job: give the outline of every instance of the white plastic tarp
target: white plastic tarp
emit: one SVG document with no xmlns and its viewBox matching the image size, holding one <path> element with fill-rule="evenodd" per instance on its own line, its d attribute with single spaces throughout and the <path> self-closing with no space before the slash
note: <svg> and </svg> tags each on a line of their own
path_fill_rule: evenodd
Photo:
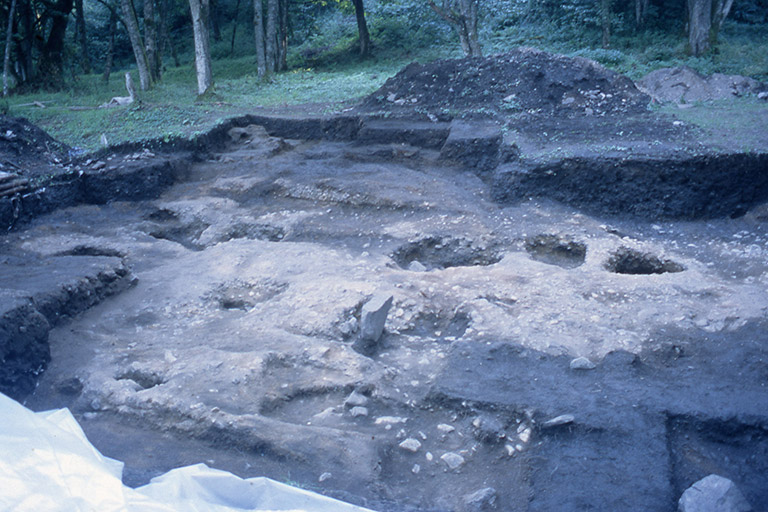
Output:
<svg viewBox="0 0 768 512">
<path fill-rule="evenodd" d="M 0 393 L 0 511 L 28 512 L 62 511 L 82 511 L 105 512 L 113 511 L 142 512 L 167 511 L 232 512 L 244 511 L 371 512 L 369 510 L 262 477 L 242 479 L 230 473 L 210 468 L 201 464 L 175 469 L 154 479 L 147 485 L 134 489 L 124 486 L 121 480 L 123 463 L 103 456 L 90 444 L 78 423 L 67 409 L 35 413 Z"/>
</svg>

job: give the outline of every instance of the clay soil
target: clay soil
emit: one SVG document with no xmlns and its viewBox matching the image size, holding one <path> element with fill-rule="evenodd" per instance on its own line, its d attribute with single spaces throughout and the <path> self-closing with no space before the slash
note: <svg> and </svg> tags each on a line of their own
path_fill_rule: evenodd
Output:
<svg viewBox="0 0 768 512">
<path fill-rule="evenodd" d="M 738 149 L 738 131 L 721 134 L 645 108 L 649 99 L 629 81 L 590 62 L 525 49 L 497 58 L 409 66 L 347 116 L 304 118 L 295 114 L 242 118 L 186 147 L 128 148 L 65 163 L 63 177 L 25 198 L 26 212 L 0 240 L 1 339 L 21 340 L 35 348 L 38 360 L 29 362 L 11 347 L 3 355 L 17 370 L 0 375 L 3 388 L 36 410 L 69 406 L 102 453 L 126 461 L 125 482 L 136 486 L 175 466 L 202 462 L 245 476 L 265 475 L 381 511 L 527 510 L 673 511 L 683 490 L 712 472 L 733 479 L 757 512 L 768 503 L 768 182 L 765 173 L 768 143 L 748 153 Z M 364 351 L 357 351 L 363 305 L 381 294 L 394 298 L 381 340 Z M 54 198 L 66 198 L 65 207 L 46 214 Z M 572 368 L 575 358 L 587 358 L 586 368 Z"/>
</svg>

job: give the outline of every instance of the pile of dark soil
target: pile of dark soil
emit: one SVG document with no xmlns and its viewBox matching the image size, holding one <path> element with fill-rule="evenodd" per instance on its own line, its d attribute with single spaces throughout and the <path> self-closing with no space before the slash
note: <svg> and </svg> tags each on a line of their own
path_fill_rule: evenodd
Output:
<svg viewBox="0 0 768 512">
<path fill-rule="evenodd" d="M 644 112 L 651 98 L 640 91 L 629 78 L 609 70 L 589 59 L 568 57 L 528 48 L 519 48 L 508 53 L 488 57 L 437 61 L 427 64 L 412 63 L 386 82 L 381 88 L 366 99 L 361 107 L 363 111 L 407 115 L 415 114 L 434 120 L 447 120 L 458 116 L 471 117 L 505 118 L 521 114 L 540 114 L 570 117 Z"/>
<path fill-rule="evenodd" d="M 0 115 L 0 171 L 4 171 L 23 175 L 32 170 L 59 165 L 68 161 L 71 149 L 66 145 L 55 140 L 48 134 L 25 119 Z"/>
</svg>

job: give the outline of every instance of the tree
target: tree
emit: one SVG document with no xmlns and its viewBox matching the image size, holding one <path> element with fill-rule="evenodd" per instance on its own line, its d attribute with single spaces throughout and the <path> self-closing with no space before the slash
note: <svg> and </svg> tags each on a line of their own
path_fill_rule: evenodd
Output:
<svg viewBox="0 0 768 512">
<path fill-rule="evenodd" d="M 57 0 L 50 8 L 47 13 L 51 21 L 47 39 L 43 45 L 38 65 L 39 81 L 44 87 L 57 88 L 63 83 L 63 52 L 68 18 L 73 6 L 73 0 Z"/>
<path fill-rule="evenodd" d="M 155 18 L 155 0 L 144 0 L 144 33 L 145 49 L 151 78 L 155 82 L 159 81 L 161 77 L 161 61 L 158 42 L 158 37 L 157 24 Z"/>
<path fill-rule="evenodd" d="M 352 0 L 355 10 L 358 30 L 360 49 L 360 55 L 362 59 L 370 55 L 370 37 L 366 21 L 363 0 Z"/>
<path fill-rule="evenodd" d="M 253 0 L 253 8 L 254 12 L 253 19 L 254 32 L 256 52 L 257 68 L 258 77 L 262 78 L 268 74 L 266 55 L 264 21 L 262 0 Z"/>
<path fill-rule="evenodd" d="M 126 27 L 134 54 L 139 74 L 140 88 L 142 91 L 150 89 L 153 84 L 153 81 L 144 45 L 140 34 L 138 22 L 134 6 L 132 0 L 121 0 L 121 5 L 123 16 L 123 21 Z"/>
<path fill-rule="evenodd" d="M 16 7 L 16 0 L 12 0 L 9 11 L 7 31 L 4 54 L 3 77 L 3 95 L 4 97 L 8 95 L 8 77 L 10 69 L 10 59 L 13 30 L 13 24 Z"/>
<path fill-rule="evenodd" d="M 695 56 L 700 56 L 708 52 L 712 43 L 717 41 L 718 34 L 722 24 L 728 15 L 733 4 L 733 0 L 687 0 L 688 26 L 688 39 L 690 52 Z"/>
<path fill-rule="evenodd" d="M 482 50 L 478 38 L 478 0 L 442 0 L 442 5 L 438 6 L 433 0 L 427 0 L 429 5 L 433 11 L 450 24 L 458 34 L 461 46 L 465 56 L 472 57 L 482 57 Z"/>
<path fill-rule="evenodd" d="M 209 21 L 209 0 L 189 0 L 190 9 L 192 18 L 195 52 L 195 62 L 199 95 L 205 94 L 213 85 L 213 80 L 211 66 L 210 44 L 208 27 Z"/>
<path fill-rule="evenodd" d="M 612 4 L 612 0 L 601 0 L 600 3 L 601 27 L 602 31 L 602 47 L 607 49 L 610 45 L 611 39 Z"/>
<path fill-rule="evenodd" d="M 80 46 L 81 54 L 81 63 L 82 69 L 85 74 L 90 74 L 91 70 L 91 64 L 88 50 L 86 28 L 85 14 L 83 8 L 83 0 L 75 0 L 76 18 L 76 26 L 77 38 Z"/>
<path fill-rule="evenodd" d="M 266 63 L 267 75 L 277 71 L 278 56 L 277 51 L 277 31 L 279 11 L 279 0 L 267 0 L 267 8 L 266 31 L 265 38 L 266 42 L 265 47 Z"/>
</svg>

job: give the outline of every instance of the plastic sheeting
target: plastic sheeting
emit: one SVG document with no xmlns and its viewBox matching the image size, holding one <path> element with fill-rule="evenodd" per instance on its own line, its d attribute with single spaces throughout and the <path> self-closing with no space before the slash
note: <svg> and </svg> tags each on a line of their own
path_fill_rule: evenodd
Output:
<svg viewBox="0 0 768 512">
<path fill-rule="evenodd" d="M 157 511 L 224 512 L 249 511 L 372 512 L 366 509 L 283 484 L 264 477 L 242 479 L 230 473 L 210 468 L 201 464 L 175 469 L 154 479 L 147 485 L 134 489 L 124 486 L 121 480 L 123 463 L 103 456 L 90 444 L 78 423 L 67 409 L 35 413 L 0 393 L 0 511 L 28 512 L 62 511 L 99 511 L 153 512 Z"/>
</svg>

